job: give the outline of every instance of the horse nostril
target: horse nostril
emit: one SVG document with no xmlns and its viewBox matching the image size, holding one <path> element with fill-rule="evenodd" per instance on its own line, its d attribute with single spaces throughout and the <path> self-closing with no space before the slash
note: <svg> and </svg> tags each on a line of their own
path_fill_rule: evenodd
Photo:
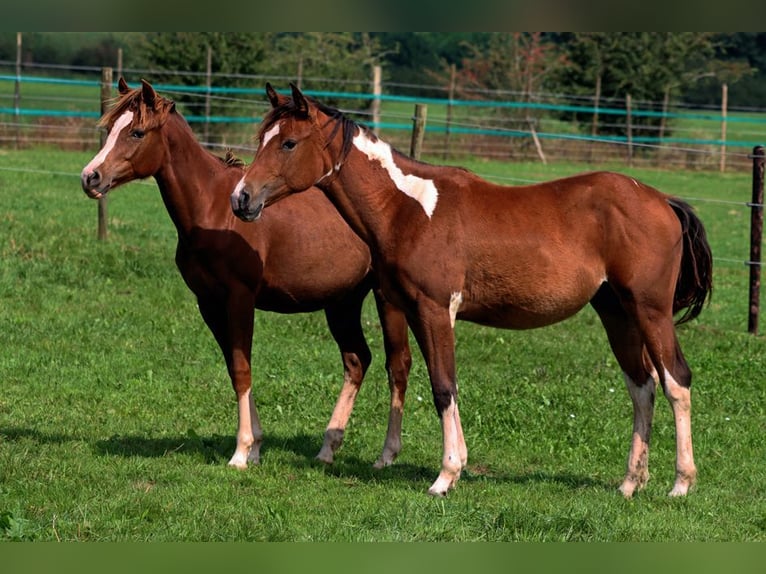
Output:
<svg viewBox="0 0 766 574">
<path fill-rule="evenodd" d="M 86 179 L 88 186 L 92 188 L 97 186 L 101 180 L 101 176 L 98 171 L 94 171 L 87 175 L 87 179 Z"/>
<path fill-rule="evenodd" d="M 240 198 L 239 203 L 242 208 L 246 208 L 249 206 L 250 200 L 250 194 L 246 189 L 242 189 L 240 193 Z"/>
</svg>

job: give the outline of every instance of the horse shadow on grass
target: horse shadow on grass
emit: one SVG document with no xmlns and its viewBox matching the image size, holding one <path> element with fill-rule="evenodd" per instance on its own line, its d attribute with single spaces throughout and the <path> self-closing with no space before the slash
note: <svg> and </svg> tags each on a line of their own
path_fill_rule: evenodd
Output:
<svg viewBox="0 0 766 574">
<path fill-rule="evenodd" d="M 34 428 L 0 427 L 0 442 L 30 440 L 41 445 L 56 445 L 74 441 L 90 443 L 93 451 L 98 456 L 119 457 L 160 458 L 180 455 L 195 457 L 203 463 L 211 465 L 225 465 L 236 446 L 234 436 L 215 434 L 201 437 L 191 429 L 184 435 L 152 438 L 145 435 L 114 435 L 106 439 L 95 440 L 86 436 L 42 432 Z M 414 489 L 427 487 L 436 477 L 438 470 L 438 452 L 435 456 L 433 465 L 424 466 L 400 460 L 383 469 L 374 469 L 371 461 L 340 449 L 332 466 L 321 463 L 314 458 L 321 446 L 322 437 L 305 434 L 285 435 L 265 433 L 261 452 L 262 461 L 278 451 L 292 455 L 286 463 L 298 470 L 309 468 L 322 468 L 326 474 L 347 482 L 397 482 Z M 613 492 L 617 483 L 606 481 L 582 474 L 539 470 L 522 473 L 499 472 L 470 462 L 460 478 L 460 483 L 554 484 L 575 491 L 584 488 Z"/>
<path fill-rule="evenodd" d="M 398 482 L 413 488 L 427 488 L 438 473 L 438 452 L 434 459 L 434 465 L 419 465 L 399 460 L 392 465 L 381 469 L 372 468 L 373 460 L 365 459 L 348 452 L 338 451 L 334 462 L 330 466 L 314 459 L 322 444 L 322 437 L 301 433 L 293 435 L 285 435 L 265 433 L 261 450 L 261 460 L 267 459 L 270 453 L 278 451 L 293 455 L 288 462 L 297 471 L 308 468 L 322 468 L 327 475 L 349 482 Z M 176 453 L 199 457 L 207 464 L 224 466 L 236 446 L 234 437 L 215 434 L 203 438 L 191 431 L 185 436 L 155 438 L 133 435 L 124 436 L 116 435 L 108 439 L 96 441 L 95 450 L 99 455 L 130 457 L 165 457 Z M 613 492 L 617 484 L 582 474 L 536 470 L 519 474 L 500 472 L 470 463 L 461 476 L 460 483 L 554 484 L 570 490 L 591 489 Z"/>
<path fill-rule="evenodd" d="M 337 453 L 335 462 L 330 466 L 314 459 L 322 444 L 322 437 L 302 433 L 291 435 L 272 434 L 267 432 L 264 436 L 260 454 L 262 463 L 272 454 L 282 452 L 291 455 L 286 462 L 297 471 L 309 468 L 321 468 L 329 475 L 344 479 L 363 481 L 398 480 L 405 482 L 428 478 L 433 470 L 426 467 L 403 463 L 398 463 L 385 469 L 377 470 L 372 467 L 373 460 L 365 460 L 352 455 L 345 456 L 342 451 Z M 114 435 L 107 439 L 95 441 L 94 450 L 98 455 L 105 456 L 159 458 L 178 455 L 196 457 L 208 465 L 225 465 L 236 447 L 234 436 L 216 434 L 202 437 L 190 430 L 186 435 L 157 438 L 152 438 L 141 435 Z"/>
</svg>

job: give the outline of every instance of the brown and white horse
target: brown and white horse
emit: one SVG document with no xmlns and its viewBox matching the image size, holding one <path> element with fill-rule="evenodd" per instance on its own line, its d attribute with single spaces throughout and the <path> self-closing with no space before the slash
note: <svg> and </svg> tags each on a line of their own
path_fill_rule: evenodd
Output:
<svg viewBox="0 0 766 574">
<path fill-rule="evenodd" d="M 119 84 L 120 100 L 99 121 L 109 132 L 104 148 L 82 169 L 82 188 L 89 197 L 98 198 L 128 181 L 153 176 L 178 234 L 176 262 L 184 280 L 196 296 L 200 313 L 221 348 L 238 402 L 237 446 L 229 464 L 240 469 L 259 461 L 262 429 L 251 391 L 251 355 L 255 308 L 287 314 L 323 310 L 331 333 L 340 350 L 345 374 L 342 388 L 325 433 L 324 442 L 317 458 L 330 464 L 340 444 L 360 385 L 372 358 L 361 327 L 362 303 L 375 284 L 368 248 L 347 225 L 318 188 L 277 207 L 268 219 L 257 225 L 246 224 L 232 215 L 229 200 L 230 191 L 243 176 L 245 166 L 230 155 L 223 160 L 202 147 L 172 101 L 158 95 L 148 82 L 131 91 L 121 77 Z M 405 316 L 375 293 L 382 326 L 391 397 L 388 433 L 376 467 L 392 464 L 400 449 L 402 411 L 411 361 Z"/>
<path fill-rule="evenodd" d="M 589 173 L 540 184 L 517 187 L 494 185 L 465 170 L 417 162 L 401 154 L 337 110 L 306 97 L 293 85 L 291 97 L 280 96 L 267 84 L 267 94 L 273 107 L 261 125 L 256 157 L 231 195 L 232 209 L 244 220 L 258 219 L 264 207 L 315 185 L 324 191 L 351 227 L 368 243 L 385 297 L 404 310 L 428 366 L 435 405 L 442 424 L 443 452 L 441 472 L 428 492 L 444 496 L 455 484 L 468 458 L 457 403 L 454 326 L 456 318 L 508 329 L 537 328 L 567 319 L 590 302 L 600 317 L 622 371 L 634 406 L 633 435 L 621 492 L 628 498 L 648 480 L 648 453 L 656 386 L 659 382 L 673 410 L 676 430 L 676 477 L 671 496 L 685 495 L 696 479 L 691 430 L 691 373 L 677 340 L 673 314 L 684 311 L 679 323 L 698 316 L 712 288 L 712 258 L 702 223 L 687 204 L 622 174 L 603 172 Z M 297 230 L 304 221 L 294 221 Z"/>
</svg>

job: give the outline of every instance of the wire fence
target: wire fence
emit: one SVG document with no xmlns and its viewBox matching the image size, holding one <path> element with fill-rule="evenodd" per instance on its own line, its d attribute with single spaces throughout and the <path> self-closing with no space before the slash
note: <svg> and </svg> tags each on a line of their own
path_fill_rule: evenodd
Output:
<svg viewBox="0 0 766 574">
<path fill-rule="evenodd" d="M 766 140 L 766 109 L 717 110 L 709 107 L 692 107 L 681 102 L 667 108 L 660 102 L 600 99 L 597 106 L 592 98 L 577 95 L 478 90 L 462 92 L 472 99 L 450 99 L 444 87 L 383 82 L 377 94 L 369 82 L 303 78 L 304 92 L 338 105 L 380 133 L 396 147 L 403 147 L 408 141 L 413 105 L 419 103 L 429 106 L 423 155 L 445 159 L 474 156 L 515 161 L 560 161 L 609 163 L 682 169 L 739 170 L 747 167 L 749 150 Z M 12 73 L 9 62 L 0 61 L 0 147 L 48 144 L 86 150 L 98 145 L 100 134 L 95 125 L 100 113 L 100 68 L 26 65 L 24 74 Z M 251 152 L 254 129 L 267 108 L 263 87 L 266 81 L 287 88 L 288 77 L 217 75 L 177 71 L 178 76 L 199 77 L 199 85 L 153 83 L 163 94 L 176 98 L 180 109 L 205 144 L 212 148 L 228 147 L 240 152 Z M 147 70 L 125 70 L 120 72 L 133 82 L 160 74 Z M 337 91 L 312 91 L 311 84 L 337 85 Z M 163 70 L 160 77 L 172 77 L 172 73 Z"/>
<path fill-rule="evenodd" d="M 407 149 L 411 140 L 414 104 L 427 104 L 426 134 L 421 152 L 424 157 L 457 160 L 466 156 L 514 161 L 595 163 L 673 169 L 742 172 L 752 168 L 751 150 L 766 139 L 766 110 L 718 111 L 679 104 L 664 110 L 655 102 L 604 101 L 601 108 L 581 96 L 538 94 L 521 102 L 518 94 L 507 92 L 484 92 L 476 95 L 484 99 L 463 100 L 408 94 L 424 87 L 387 83 L 377 91 L 349 91 L 349 82 L 339 82 L 337 91 L 312 91 L 310 79 L 304 79 L 304 93 L 335 104 L 373 129 L 398 149 Z M 0 147 L 54 146 L 67 149 L 96 151 L 100 147 L 101 131 L 95 125 L 101 114 L 101 81 L 90 77 L 97 69 L 55 69 L 57 76 L 0 74 Z M 210 148 L 228 148 L 246 157 L 254 152 L 253 135 L 268 107 L 263 87 L 266 81 L 287 86 L 288 79 L 256 76 L 218 78 L 252 82 L 252 87 L 225 85 L 206 85 L 201 74 L 199 86 L 153 83 L 156 90 L 175 101 L 203 144 Z M 707 202 L 744 210 L 763 207 L 761 203 L 685 197 L 695 203 Z M 748 269 L 762 267 L 760 261 L 716 256 L 716 262 Z M 541 181 L 478 173 L 485 178 L 508 184 L 523 184 Z M 132 86 L 141 78 L 153 81 L 149 71 L 124 71 Z M 663 121 L 650 124 L 628 123 L 639 118 L 658 118 Z M 378 113 L 371 104 L 376 101 L 381 105 Z M 66 70 L 70 77 L 60 77 Z"/>
</svg>

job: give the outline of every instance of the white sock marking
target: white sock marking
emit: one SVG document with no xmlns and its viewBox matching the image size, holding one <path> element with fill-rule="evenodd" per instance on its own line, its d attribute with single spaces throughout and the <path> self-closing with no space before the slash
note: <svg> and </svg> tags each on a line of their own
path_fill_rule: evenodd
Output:
<svg viewBox="0 0 766 574">
<path fill-rule="evenodd" d="M 453 292 L 451 295 L 449 309 L 451 325 L 454 330 L 455 325 L 456 317 L 463 299 L 461 292 Z"/>
<path fill-rule="evenodd" d="M 108 135 L 105 145 L 100 151 L 82 170 L 82 175 L 86 175 L 92 172 L 103 163 L 116 144 L 116 142 L 122 130 L 130 124 L 133 118 L 133 111 L 126 111 L 114 124 Z"/>
<path fill-rule="evenodd" d="M 411 174 L 405 175 L 394 161 L 391 146 L 380 140 L 374 142 L 361 131 L 353 140 L 354 146 L 366 155 L 370 160 L 378 161 L 387 172 L 398 189 L 418 202 L 424 210 L 427 216 L 431 218 L 438 199 L 438 192 L 432 180 L 424 179 Z"/>
</svg>

